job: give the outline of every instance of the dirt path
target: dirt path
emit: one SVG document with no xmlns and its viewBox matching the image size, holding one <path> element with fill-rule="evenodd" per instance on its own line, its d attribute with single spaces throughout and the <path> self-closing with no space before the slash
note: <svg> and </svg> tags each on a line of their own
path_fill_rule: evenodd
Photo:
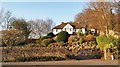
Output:
<svg viewBox="0 0 120 67">
<path fill-rule="evenodd" d="M 118 60 L 105 60 L 97 59 L 94 59 L 90 60 L 72 60 L 58 61 L 54 61 L 40 62 L 7 62 L 1 64 L 5 65 L 118 65 Z"/>
</svg>

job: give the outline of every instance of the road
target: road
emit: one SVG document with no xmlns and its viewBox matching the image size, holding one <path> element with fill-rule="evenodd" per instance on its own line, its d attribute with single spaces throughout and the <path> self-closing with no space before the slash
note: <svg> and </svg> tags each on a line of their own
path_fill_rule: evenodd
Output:
<svg viewBox="0 0 120 67">
<path fill-rule="evenodd" d="M 108 60 L 94 59 L 90 60 L 92 59 L 88 60 L 72 60 L 58 61 L 54 61 L 40 62 L 5 62 L 1 64 L 5 65 L 118 65 L 118 60 Z"/>
</svg>

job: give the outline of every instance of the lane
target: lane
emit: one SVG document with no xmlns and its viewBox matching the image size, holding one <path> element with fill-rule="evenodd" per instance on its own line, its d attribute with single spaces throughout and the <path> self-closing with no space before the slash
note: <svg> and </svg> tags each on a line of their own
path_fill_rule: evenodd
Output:
<svg viewBox="0 0 120 67">
<path fill-rule="evenodd" d="M 40 62 L 4 62 L 3 65 L 118 65 L 118 60 L 103 60 L 97 59 L 93 59 L 91 60 L 72 60 L 58 61 L 54 61 Z"/>
</svg>

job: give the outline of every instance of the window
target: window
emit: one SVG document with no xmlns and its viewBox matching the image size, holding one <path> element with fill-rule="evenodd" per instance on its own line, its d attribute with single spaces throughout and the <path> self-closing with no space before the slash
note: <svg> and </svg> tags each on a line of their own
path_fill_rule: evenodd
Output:
<svg viewBox="0 0 120 67">
<path fill-rule="evenodd" d="M 66 27 L 65 30 L 66 32 Z"/>
<path fill-rule="evenodd" d="M 72 31 L 71 27 L 70 30 L 71 31 Z"/>
<path fill-rule="evenodd" d="M 58 29 L 56 29 L 56 32 L 58 32 Z"/>
</svg>

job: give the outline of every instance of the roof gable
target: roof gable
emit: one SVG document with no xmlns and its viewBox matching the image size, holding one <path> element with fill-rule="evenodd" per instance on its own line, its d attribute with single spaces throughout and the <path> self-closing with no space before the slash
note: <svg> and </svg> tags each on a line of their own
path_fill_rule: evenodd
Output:
<svg viewBox="0 0 120 67">
<path fill-rule="evenodd" d="M 66 28 L 74 28 L 71 24 L 67 24 L 63 27 Z"/>
</svg>

